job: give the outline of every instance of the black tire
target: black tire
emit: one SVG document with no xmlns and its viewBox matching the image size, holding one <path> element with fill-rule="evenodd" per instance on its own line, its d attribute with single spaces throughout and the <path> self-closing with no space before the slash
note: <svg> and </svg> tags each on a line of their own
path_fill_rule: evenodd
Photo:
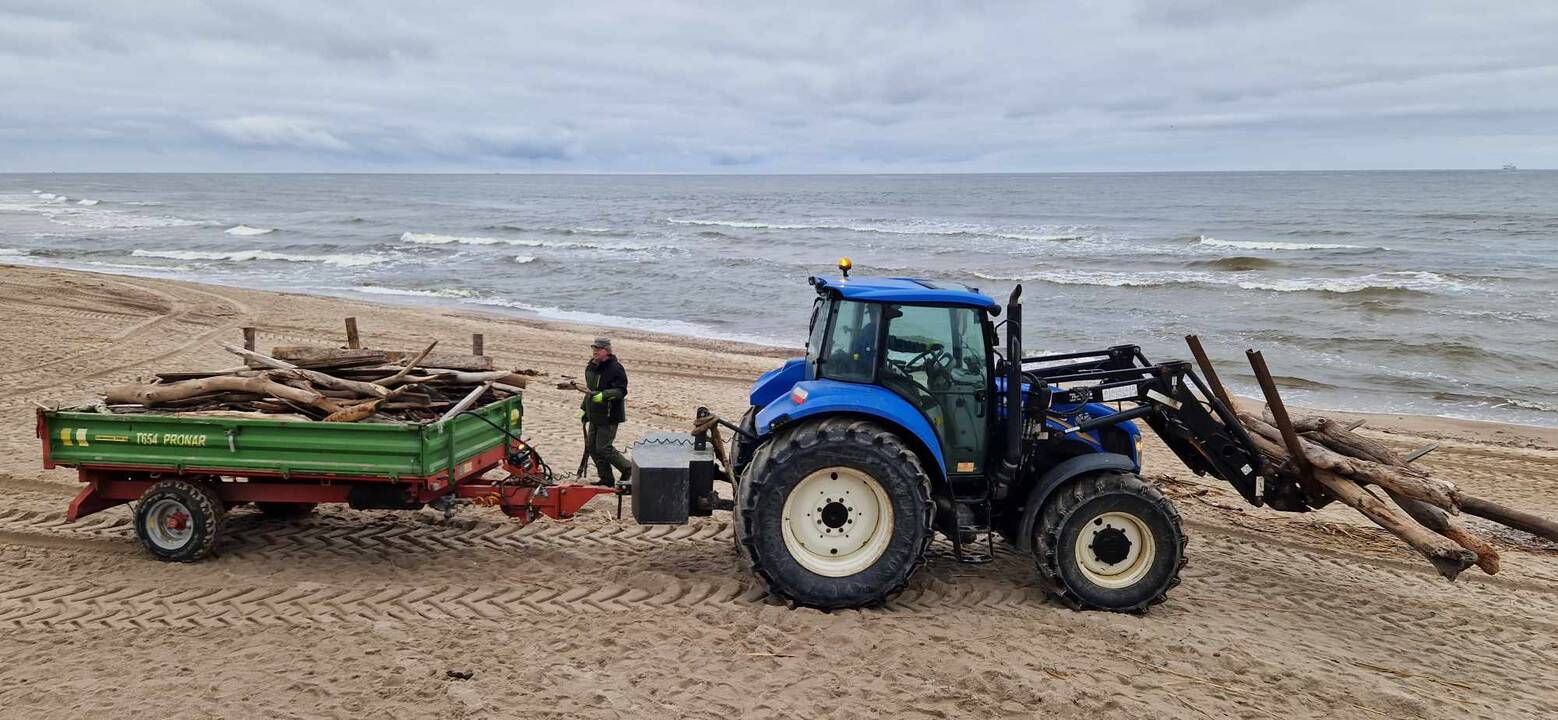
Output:
<svg viewBox="0 0 1558 720">
<path fill-rule="evenodd" d="M 916 455 L 894 434 L 875 422 L 841 417 L 804 423 L 782 431 L 756 450 L 737 491 L 735 529 L 741 559 L 767 586 L 769 591 L 796 604 L 828 610 L 876 605 L 904 589 L 922 563 L 933 534 L 930 482 Z M 839 474 L 824 472 L 837 466 L 874 480 L 886 496 L 894 521 L 882 531 L 885 544 L 870 564 L 845 576 L 827 576 L 810 570 L 793 556 L 784 537 L 784 509 L 792 490 L 810 477 L 838 479 Z"/>
<path fill-rule="evenodd" d="M 256 502 L 255 504 L 262 514 L 268 518 L 282 520 L 298 519 L 309 515 L 314 512 L 318 503 L 294 502 Z"/>
<path fill-rule="evenodd" d="M 143 546 L 159 559 L 174 562 L 194 562 L 209 556 L 219 541 L 225 526 L 226 514 L 223 502 L 209 485 L 178 479 L 169 479 L 158 482 L 143 493 L 136 506 L 135 519 L 136 534 Z"/>
<path fill-rule="evenodd" d="M 1076 479 L 1056 490 L 1048 499 L 1033 530 L 1032 543 L 1042 586 L 1073 609 L 1141 613 L 1166 599 L 1166 594 L 1180 583 L 1179 573 L 1186 563 L 1186 542 L 1177 511 L 1158 489 L 1134 475 L 1108 471 Z M 1078 543 L 1086 530 L 1088 546 L 1080 549 L 1093 564 L 1120 575 L 1105 577 L 1102 572 L 1085 570 L 1078 557 Z M 1152 541 L 1150 546 L 1142 541 L 1133 560 L 1130 555 L 1129 531 Z M 1099 582 L 1101 578 L 1126 584 L 1113 587 Z M 1116 514 L 1105 521 L 1105 513 Z M 1116 568 L 1113 563 L 1129 563 Z"/>
</svg>

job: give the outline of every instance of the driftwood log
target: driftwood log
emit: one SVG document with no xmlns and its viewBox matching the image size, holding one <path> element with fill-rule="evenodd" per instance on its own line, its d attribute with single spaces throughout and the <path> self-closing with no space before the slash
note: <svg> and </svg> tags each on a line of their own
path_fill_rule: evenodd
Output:
<svg viewBox="0 0 1558 720">
<path fill-rule="evenodd" d="M 1251 350 L 1246 353 L 1267 402 L 1262 416 L 1240 411 L 1236 416 L 1265 462 L 1261 472 L 1270 481 L 1303 489 L 1308 508 L 1319 508 L 1334 498 L 1353 508 L 1427 558 L 1441 575 L 1452 580 L 1473 564 L 1489 575 L 1499 572 L 1502 562 L 1493 544 L 1461 523 L 1456 516 L 1463 512 L 1558 542 L 1558 522 L 1468 494 L 1452 483 L 1435 478 L 1427 471 L 1410 463 L 1438 446 L 1434 444 L 1403 457 L 1382 443 L 1354 432 L 1363 422 L 1347 425 L 1322 416 L 1290 417 L 1260 352 Z M 1227 396 L 1194 336 L 1186 338 L 1204 373 L 1211 379 L 1211 394 L 1223 399 Z M 1369 486 L 1376 486 L 1383 494 L 1370 491 Z"/>
<path fill-rule="evenodd" d="M 299 346 L 278 347 L 269 355 L 250 348 L 219 342 L 222 348 L 242 358 L 245 365 L 215 371 L 158 373 L 154 382 L 113 388 L 106 393 L 104 408 L 117 413 L 228 413 L 243 416 L 284 416 L 334 422 L 386 422 L 429 421 L 520 393 L 530 377 L 543 374 L 533 370 L 495 369 L 492 357 L 435 353 L 436 340 L 416 353 L 370 349 Z"/>
</svg>

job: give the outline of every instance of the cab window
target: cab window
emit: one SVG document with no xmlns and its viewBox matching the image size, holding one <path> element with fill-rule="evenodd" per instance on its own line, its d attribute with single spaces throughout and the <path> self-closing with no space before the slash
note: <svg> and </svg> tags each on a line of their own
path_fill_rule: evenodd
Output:
<svg viewBox="0 0 1558 720">
<path fill-rule="evenodd" d="M 873 382 L 878 355 L 882 305 L 852 301 L 838 301 L 835 307 L 832 326 L 818 360 L 818 375 L 826 378 L 851 382 Z"/>
</svg>

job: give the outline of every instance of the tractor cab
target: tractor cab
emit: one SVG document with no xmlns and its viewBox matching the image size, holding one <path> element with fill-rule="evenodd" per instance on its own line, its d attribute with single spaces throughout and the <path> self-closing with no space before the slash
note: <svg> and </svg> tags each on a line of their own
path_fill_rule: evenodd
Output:
<svg viewBox="0 0 1558 720">
<path fill-rule="evenodd" d="M 812 278 L 817 294 L 805 366 L 805 378 L 880 387 L 895 394 L 925 419 L 934 432 L 941 468 L 947 475 L 978 476 L 985 472 L 994 416 L 988 405 L 994 394 L 994 362 L 991 351 L 995 337 L 991 316 L 1000 309 L 993 299 L 963 286 L 903 278 L 836 279 Z"/>
</svg>

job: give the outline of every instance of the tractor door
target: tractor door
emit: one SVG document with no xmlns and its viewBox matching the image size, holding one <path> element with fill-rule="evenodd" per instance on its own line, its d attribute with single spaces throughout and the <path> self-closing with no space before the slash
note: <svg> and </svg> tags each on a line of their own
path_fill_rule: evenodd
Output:
<svg viewBox="0 0 1558 720">
<path fill-rule="evenodd" d="M 949 475 L 983 474 L 985 470 L 987 429 L 986 394 L 989 383 L 989 364 L 980 311 L 972 308 L 902 305 L 889 305 L 885 359 L 880 376 L 881 384 L 898 393 L 923 410 L 940 437 Z"/>
</svg>

